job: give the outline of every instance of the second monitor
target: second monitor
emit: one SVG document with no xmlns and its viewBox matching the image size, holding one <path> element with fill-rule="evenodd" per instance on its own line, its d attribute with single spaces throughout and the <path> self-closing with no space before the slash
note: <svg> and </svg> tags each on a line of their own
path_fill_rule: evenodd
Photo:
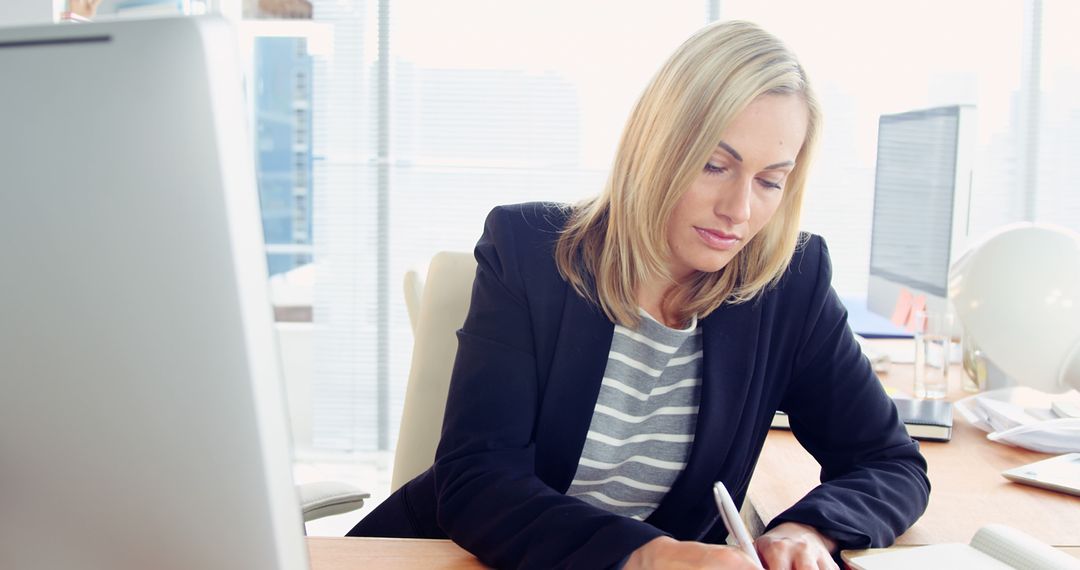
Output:
<svg viewBox="0 0 1080 570">
<path fill-rule="evenodd" d="M 867 306 L 870 310 L 887 317 L 892 315 L 902 290 L 926 297 L 927 311 L 940 312 L 946 310 L 948 273 L 951 263 L 964 252 L 970 232 L 970 210 L 975 114 L 974 106 L 955 105 L 881 116 L 879 124 Z"/>
</svg>

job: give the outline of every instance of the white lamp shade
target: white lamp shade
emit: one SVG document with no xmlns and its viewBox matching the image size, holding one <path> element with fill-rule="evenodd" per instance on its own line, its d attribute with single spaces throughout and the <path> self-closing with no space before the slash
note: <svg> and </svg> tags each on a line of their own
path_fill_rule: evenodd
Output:
<svg viewBox="0 0 1080 570">
<path fill-rule="evenodd" d="M 1008 226 L 968 252 L 955 263 L 950 271 L 949 294 L 964 330 L 991 360 L 1018 383 L 1046 392 L 1058 392 L 1080 386 L 1080 234 L 1067 229 L 1046 225 L 1026 223 Z"/>
</svg>

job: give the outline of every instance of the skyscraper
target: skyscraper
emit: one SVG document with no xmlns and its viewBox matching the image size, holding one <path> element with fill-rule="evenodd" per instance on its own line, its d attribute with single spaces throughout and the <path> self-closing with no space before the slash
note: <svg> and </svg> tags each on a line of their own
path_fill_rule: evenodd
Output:
<svg viewBox="0 0 1080 570">
<path fill-rule="evenodd" d="M 255 137 L 257 172 L 269 271 L 272 276 L 312 261 L 312 144 L 311 140 L 312 64 L 303 39 L 293 38 L 261 37 L 255 40 Z"/>
</svg>

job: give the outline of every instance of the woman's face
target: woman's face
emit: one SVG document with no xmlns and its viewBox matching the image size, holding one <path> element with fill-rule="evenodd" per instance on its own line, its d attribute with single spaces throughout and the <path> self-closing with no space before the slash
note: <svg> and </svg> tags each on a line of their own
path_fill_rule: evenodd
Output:
<svg viewBox="0 0 1080 570">
<path fill-rule="evenodd" d="M 683 281 L 697 272 L 716 272 L 723 268 L 771 219 L 781 202 L 786 182 L 805 137 L 808 120 L 807 106 L 800 96 L 792 95 L 765 95 L 756 99 L 734 119 L 721 135 L 721 141 L 688 190 L 677 202 L 667 227 L 667 238 L 671 253 L 668 266 L 674 279 Z"/>
</svg>

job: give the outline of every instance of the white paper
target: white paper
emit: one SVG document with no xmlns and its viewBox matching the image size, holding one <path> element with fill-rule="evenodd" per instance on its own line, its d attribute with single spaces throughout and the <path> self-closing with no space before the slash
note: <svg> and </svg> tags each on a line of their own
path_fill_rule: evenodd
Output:
<svg viewBox="0 0 1080 570">
<path fill-rule="evenodd" d="M 965 398 L 955 403 L 955 409 L 972 425 L 989 433 L 987 439 L 1045 453 L 1057 453 L 1080 452 L 1080 419 L 1057 418 L 1049 409 L 1053 401 L 1062 400 L 1080 403 L 1080 393 L 1074 390 L 1061 394 L 1050 394 L 1021 386 L 990 391 Z"/>
</svg>

